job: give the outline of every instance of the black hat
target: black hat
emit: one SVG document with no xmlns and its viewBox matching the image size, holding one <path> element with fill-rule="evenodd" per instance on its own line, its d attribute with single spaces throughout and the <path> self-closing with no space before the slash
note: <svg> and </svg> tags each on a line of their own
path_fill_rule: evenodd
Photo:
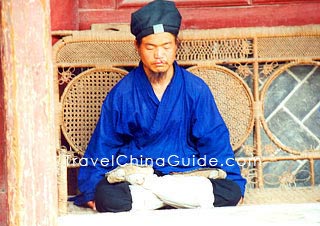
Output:
<svg viewBox="0 0 320 226">
<path fill-rule="evenodd" d="M 139 40 L 148 35 L 158 33 L 165 32 L 169 32 L 175 35 L 178 35 L 181 23 L 181 15 L 176 7 L 174 2 L 170 1 L 160 0 L 156 0 L 149 3 L 135 12 L 131 16 L 131 33 L 136 36 L 136 39 Z"/>
</svg>

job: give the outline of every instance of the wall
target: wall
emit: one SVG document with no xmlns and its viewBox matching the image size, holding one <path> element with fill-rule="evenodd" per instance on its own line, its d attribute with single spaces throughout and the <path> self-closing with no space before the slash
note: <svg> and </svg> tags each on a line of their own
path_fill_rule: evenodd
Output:
<svg viewBox="0 0 320 226">
<path fill-rule="evenodd" d="M 320 0 L 231 0 L 227 1 L 219 0 L 204 0 L 200 1 L 190 0 L 177 0 L 176 3 L 183 17 L 183 21 L 182 28 L 211 28 L 234 27 L 274 26 L 289 25 L 293 25 L 316 24 L 320 23 L 320 18 L 319 14 L 320 8 Z M 52 30 L 63 30 L 70 29 L 74 30 L 81 29 L 90 29 L 91 24 L 96 23 L 129 23 L 131 13 L 148 1 L 118 0 L 76 0 L 72 1 L 56 0 L 51 0 L 52 15 Z"/>
</svg>

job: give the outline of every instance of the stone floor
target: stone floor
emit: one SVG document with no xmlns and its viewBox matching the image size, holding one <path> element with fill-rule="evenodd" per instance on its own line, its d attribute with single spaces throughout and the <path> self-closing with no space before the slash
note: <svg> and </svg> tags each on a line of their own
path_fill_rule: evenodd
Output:
<svg viewBox="0 0 320 226">
<path fill-rule="evenodd" d="M 224 207 L 208 209 L 175 209 L 165 210 L 143 211 L 133 211 L 118 213 L 96 213 L 92 214 L 92 212 L 65 215 L 58 218 L 58 225 L 63 226 L 78 225 L 76 226 L 87 225 L 150 225 L 154 226 L 161 225 L 209 225 L 216 225 L 220 224 L 227 225 L 257 225 L 261 226 L 266 225 L 288 225 L 292 226 L 297 225 L 320 225 L 320 203 L 306 203 L 304 204 L 277 204 L 255 205 L 244 205 L 236 207 Z"/>
</svg>

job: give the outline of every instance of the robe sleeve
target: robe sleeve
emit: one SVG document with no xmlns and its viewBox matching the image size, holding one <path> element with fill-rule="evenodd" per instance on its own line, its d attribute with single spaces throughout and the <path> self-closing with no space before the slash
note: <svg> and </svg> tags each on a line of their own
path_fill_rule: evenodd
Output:
<svg viewBox="0 0 320 226">
<path fill-rule="evenodd" d="M 234 153 L 231 146 L 228 128 L 219 112 L 213 96 L 209 88 L 205 85 L 202 89 L 196 102 L 196 105 L 192 119 L 192 134 L 196 144 L 200 157 L 206 160 L 206 167 L 215 167 L 220 168 L 226 172 L 227 172 L 227 178 L 237 183 L 241 190 L 242 195 L 244 197 L 246 181 L 241 175 L 239 166 L 235 160 Z"/>
<path fill-rule="evenodd" d="M 115 129 L 118 127 L 119 121 L 121 116 L 114 103 L 112 103 L 111 98 L 107 97 L 102 106 L 101 110 L 101 114 L 83 157 L 81 161 L 78 178 L 78 188 L 81 193 L 74 200 L 75 205 L 83 205 L 89 201 L 94 200 L 95 189 L 98 183 L 105 175 L 105 173 L 111 170 L 117 166 L 114 161 L 115 158 L 121 147 L 125 146 L 125 142 L 123 136 Z"/>
</svg>

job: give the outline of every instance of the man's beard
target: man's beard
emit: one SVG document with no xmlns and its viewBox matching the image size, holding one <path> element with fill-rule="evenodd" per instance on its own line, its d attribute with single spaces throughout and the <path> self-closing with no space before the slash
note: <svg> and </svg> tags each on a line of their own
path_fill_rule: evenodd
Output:
<svg viewBox="0 0 320 226">
<path fill-rule="evenodd" d="M 164 69 L 164 68 L 160 71 L 149 70 L 150 73 L 149 74 L 150 78 L 148 78 L 154 81 L 159 81 L 161 80 L 167 75 L 169 68 Z"/>
<path fill-rule="evenodd" d="M 166 72 L 153 72 L 149 75 L 151 75 L 152 79 L 156 80 L 160 80 L 165 76 Z"/>
</svg>

